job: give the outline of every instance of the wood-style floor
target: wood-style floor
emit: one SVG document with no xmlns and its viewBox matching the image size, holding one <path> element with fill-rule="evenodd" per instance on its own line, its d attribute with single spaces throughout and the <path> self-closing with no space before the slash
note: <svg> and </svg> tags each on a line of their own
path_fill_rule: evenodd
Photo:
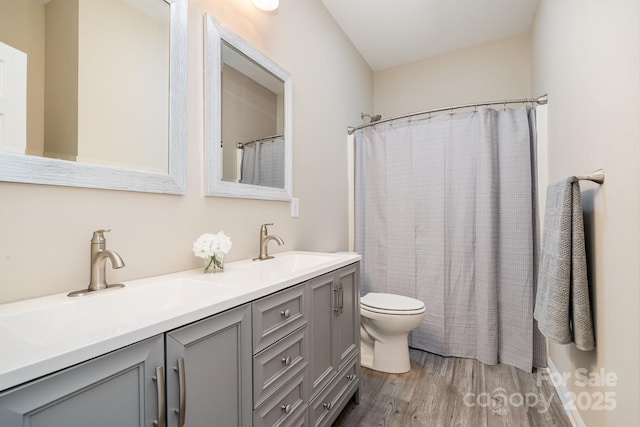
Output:
<svg viewBox="0 0 640 427">
<path fill-rule="evenodd" d="M 362 368 L 360 391 L 360 403 L 356 404 L 351 400 L 332 427 L 364 426 L 405 427 L 427 426 L 432 427 L 499 427 L 572 426 L 555 391 L 547 376 L 530 373 L 505 365 L 487 366 L 475 360 L 441 356 L 417 350 L 410 349 L 411 369 L 407 374 L 386 374 Z"/>
</svg>

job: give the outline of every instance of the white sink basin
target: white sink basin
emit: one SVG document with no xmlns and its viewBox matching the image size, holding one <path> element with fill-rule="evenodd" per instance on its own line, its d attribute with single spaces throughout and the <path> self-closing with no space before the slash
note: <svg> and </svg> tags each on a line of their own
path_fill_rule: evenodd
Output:
<svg viewBox="0 0 640 427">
<path fill-rule="evenodd" d="M 315 268 L 325 263 L 335 260 L 335 257 L 310 253 L 293 252 L 275 256 L 274 258 L 261 261 L 253 261 L 250 263 L 243 263 L 238 266 L 241 268 L 256 268 L 270 271 L 275 274 L 295 273 L 306 269 Z"/>
<path fill-rule="evenodd" d="M 310 274 L 336 261 L 336 256 L 301 252 L 287 252 L 280 254 L 275 254 L 274 258 L 260 261 L 246 260 L 225 266 L 225 273 L 218 278 L 222 283 L 245 287 L 263 287 L 288 281 L 302 281 L 306 279 L 305 275 Z"/>
<path fill-rule="evenodd" d="M 20 312 L 0 315 L 0 331 L 8 332 L 20 340 L 26 340 L 36 345 L 59 345 L 61 339 L 77 340 L 79 336 L 86 335 L 90 339 L 95 339 L 104 334 L 121 333 L 156 321 L 159 316 L 171 316 L 177 310 L 196 305 L 209 304 L 227 296 L 236 287 L 187 278 L 176 278 L 164 281 L 138 285 L 127 285 L 123 288 L 91 294 L 76 298 L 62 298 L 58 304 L 45 305 Z M 99 328 L 92 328 L 96 325 L 103 325 Z M 60 331 L 67 331 L 67 334 L 60 334 Z"/>
<path fill-rule="evenodd" d="M 329 256 L 318 255 L 312 254 L 308 254 L 294 253 L 264 261 L 263 262 L 266 268 L 275 268 L 290 272 L 298 272 L 298 271 L 310 268 L 314 268 L 322 264 L 333 261 L 336 258 Z"/>
</svg>

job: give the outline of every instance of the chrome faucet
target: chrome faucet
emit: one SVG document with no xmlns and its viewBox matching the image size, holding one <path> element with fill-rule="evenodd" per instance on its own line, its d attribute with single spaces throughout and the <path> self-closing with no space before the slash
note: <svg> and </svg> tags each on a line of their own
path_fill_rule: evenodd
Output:
<svg viewBox="0 0 640 427">
<path fill-rule="evenodd" d="M 252 260 L 262 260 L 271 259 L 274 257 L 268 255 L 268 250 L 267 245 L 270 240 L 275 240 L 278 244 L 280 246 L 284 244 L 284 242 L 279 236 L 273 235 L 268 235 L 267 226 L 273 225 L 271 222 L 266 224 L 262 224 L 260 228 L 259 245 L 259 256 Z"/>
<path fill-rule="evenodd" d="M 110 229 L 103 229 L 93 232 L 91 243 L 90 282 L 87 289 L 71 292 L 67 296 L 81 296 L 93 292 L 120 288 L 124 287 L 124 284 L 118 284 L 108 285 L 106 279 L 106 260 L 109 259 L 114 269 L 118 269 L 125 266 L 124 262 L 118 253 L 114 251 L 106 249 L 106 240 L 103 233 L 111 231 Z"/>
</svg>

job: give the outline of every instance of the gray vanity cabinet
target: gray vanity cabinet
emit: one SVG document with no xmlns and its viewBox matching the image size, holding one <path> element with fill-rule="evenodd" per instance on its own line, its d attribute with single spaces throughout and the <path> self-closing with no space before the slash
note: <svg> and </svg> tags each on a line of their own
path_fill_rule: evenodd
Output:
<svg viewBox="0 0 640 427">
<path fill-rule="evenodd" d="M 159 395 L 164 389 L 164 383 L 159 390 L 156 384 L 156 371 L 162 377 L 164 365 L 164 343 L 163 336 L 156 336 L 28 383 L 0 393 L 0 426 L 5 427 L 29 426 L 34 427 L 101 427 L 128 426 L 151 427 L 158 418 L 164 416 L 164 407 L 158 408 Z"/>
<path fill-rule="evenodd" d="M 252 357 L 251 334 L 251 305 L 247 304 L 167 333 L 166 344 L 167 368 L 167 426 L 237 426 L 248 427 L 252 425 Z"/>
<path fill-rule="evenodd" d="M 175 426 L 227 426 L 250 427 L 252 423 L 252 377 L 251 304 L 241 306 L 169 332 L 126 347 L 4 392 L 0 393 L 0 427 L 102 427 L 125 426 L 130 427 Z"/>
<path fill-rule="evenodd" d="M 360 372 L 359 355 L 360 344 L 359 289 L 359 264 L 357 263 L 310 280 L 308 284 L 310 292 L 309 336 L 310 372 L 310 426 L 329 425 L 344 407 L 348 399 L 358 389 Z"/>
<path fill-rule="evenodd" d="M 359 357 L 359 263 L 352 264 L 239 306 L 128 346 L 7 390 L 0 392 L 0 427 L 111 427 L 115 426 L 138 427 L 228 426 L 233 427 L 290 427 L 330 425 L 353 395 L 358 396 L 360 368 Z"/>
</svg>

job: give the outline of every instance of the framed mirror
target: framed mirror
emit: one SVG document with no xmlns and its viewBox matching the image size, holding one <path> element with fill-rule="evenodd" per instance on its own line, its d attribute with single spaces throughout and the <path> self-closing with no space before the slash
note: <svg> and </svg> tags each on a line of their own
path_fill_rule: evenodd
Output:
<svg viewBox="0 0 640 427">
<path fill-rule="evenodd" d="M 22 0 L 0 3 L 0 180 L 4 181 L 172 194 L 184 194 L 185 180 L 187 0 Z"/>
<path fill-rule="evenodd" d="M 291 201 L 292 191 L 292 123 L 291 118 L 292 80 L 290 74 L 242 38 L 220 24 L 211 15 L 205 14 L 206 41 L 205 46 L 205 78 L 206 196 L 216 196 Z"/>
</svg>

